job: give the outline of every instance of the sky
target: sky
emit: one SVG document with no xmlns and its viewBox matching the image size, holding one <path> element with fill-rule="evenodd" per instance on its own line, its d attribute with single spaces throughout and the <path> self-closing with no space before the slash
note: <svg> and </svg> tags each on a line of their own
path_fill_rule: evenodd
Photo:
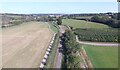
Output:
<svg viewBox="0 0 120 70">
<path fill-rule="evenodd" d="M 56 13 L 65 14 L 69 14 L 84 13 L 99 13 L 114 12 L 118 12 L 118 3 L 116 2 L 110 1 L 112 2 L 106 2 L 108 1 L 104 2 L 14 2 L 10 1 L 12 2 L 2 2 L 1 4 L 1 8 L 0 13 L 9 13 L 24 14 L 33 14 L 46 13 L 44 14 L 49 13 Z"/>
<path fill-rule="evenodd" d="M 0 2 L 117 2 L 117 0 L 1 0 Z"/>
</svg>

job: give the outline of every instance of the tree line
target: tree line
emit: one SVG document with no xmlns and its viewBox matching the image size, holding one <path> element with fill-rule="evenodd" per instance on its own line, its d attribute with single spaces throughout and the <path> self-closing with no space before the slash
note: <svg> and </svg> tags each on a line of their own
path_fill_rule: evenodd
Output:
<svg viewBox="0 0 120 70">
<path fill-rule="evenodd" d="M 80 47 L 79 43 L 76 42 L 76 40 L 75 35 L 73 31 L 67 31 L 63 34 L 64 38 L 62 39 L 63 41 L 63 57 L 62 68 L 79 68 L 80 64 L 79 66 L 79 59 L 77 55 L 76 56 L 77 51 L 81 50 L 80 49 Z"/>
<path fill-rule="evenodd" d="M 116 15 L 106 16 L 108 15 L 101 16 L 95 15 L 97 16 L 93 16 L 91 19 L 91 21 L 96 22 L 97 22 L 108 25 L 109 26 L 115 28 L 120 28 L 120 24 L 119 26 L 120 20 L 119 21 Z"/>
<path fill-rule="evenodd" d="M 111 27 L 116 28 L 120 28 L 120 23 L 119 25 L 120 21 L 120 17 L 119 19 L 120 13 L 115 13 L 107 12 L 109 13 L 105 13 L 91 14 L 75 14 L 67 15 L 63 16 L 69 19 L 83 20 L 93 22 L 97 22 L 103 24 L 105 24 Z M 93 16 L 90 18 L 77 18 L 80 17 L 85 17 L 83 16 L 88 17 Z M 68 17 L 66 17 L 66 16 L 67 16 Z"/>
</svg>

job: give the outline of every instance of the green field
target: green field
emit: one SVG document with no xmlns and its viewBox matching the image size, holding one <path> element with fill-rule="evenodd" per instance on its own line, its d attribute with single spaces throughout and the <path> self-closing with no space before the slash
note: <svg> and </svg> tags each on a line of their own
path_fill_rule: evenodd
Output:
<svg viewBox="0 0 120 70">
<path fill-rule="evenodd" d="M 101 42 L 118 42 L 118 37 L 119 37 L 118 33 L 118 29 L 114 28 L 85 28 L 87 29 L 83 28 L 85 29 L 79 28 L 77 29 L 74 30 L 74 31 L 76 35 L 78 35 L 79 40 L 84 41 L 88 41 Z"/>
<path fill-rule="evenodd" d="M 59 33 L 57 33 L 57 36 L 56 34 L 54 42 L 52 46 L 52 51 L 50 53 L 49 58 L 48 56 L 47 62 L 44 68 L 53 68 L 55 63 L 57 50 L 59 48 L 55 47 L 58 46 L 59 40 Z"/>
<path fill-rule="evenodd" d="M 63 19 L 62 22 L 63 25 L 67 25 L 72 27 L 75 28 L 109 28 L 109 26 L 99 23 L 91 22 L 82 20 L 68 19 Z"/>
<path fill-rule="evenodd" d="M 76 18 L 85 19 L 90 19 L 94 16 L 82 16 L 78 17 L 74 17 Z"/>
<path fill-rule="evenodd" d="M 86 49 L 87 54 L 91 61 L 94 68 L 118 68 L 118 47 L 106 47 L 96 46 L 92 46 L 84 45 L 85 51 Z"/>
<path fill-rule="evenodd" d="M 50 23 L 50 27 L 53 32 L 57 33 L 58 32 L 57 25 L 56 25 L 52 23 Z"/>
</svg>

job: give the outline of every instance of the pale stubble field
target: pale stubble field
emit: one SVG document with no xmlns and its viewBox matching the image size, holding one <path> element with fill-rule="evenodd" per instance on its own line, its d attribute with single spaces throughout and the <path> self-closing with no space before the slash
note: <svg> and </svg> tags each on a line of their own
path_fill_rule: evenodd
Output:
<svg viewBox="0 0 120 70">
<path fill-rule="evenodd" d="M 46 23 L 40 22 L 26 22 L 28 23 L 23 23 L 23 24 L 11 27 L 5 28 L 2 30 L 2 67 L 5 68 L 38 68 L 40 64 L 40 63 L 44 57 L 45 52 L 49 45 L 51 39 L 53 35 L 53 34 Z"/>
</svg>

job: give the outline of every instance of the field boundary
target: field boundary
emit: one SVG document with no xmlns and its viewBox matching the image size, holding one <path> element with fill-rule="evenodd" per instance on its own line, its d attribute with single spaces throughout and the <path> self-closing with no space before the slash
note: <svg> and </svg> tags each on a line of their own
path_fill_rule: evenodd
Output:
<svg viewBox="0 0 120 70">
<path fill-rule="evenodd" d="M 84 48 L 82 46 L 81 50 L 80 54 L 81 54 L 83 59 L 85 63 L 86 68 L 93 68 L 93 66 L 86 52 Z"/>
<path fill-rule="evenodd" d="M 49 55 L 43 68 L 54 68 L 54 60 L 55 58 L 56 60 L 55 55 L 57 51 L 57 47 L 56 46 L 58 45 L 59 39 L 59 33 L 57 33 L 54 39 L 51 50 Z M 41 67 L 40 66 L 40 68 L 41 68 Z"/>
<path fill-rule="evenodd" d="M 79 41 L 77 34 L 76 36 L 76 41 L 81 44 L 91 45 L 100 46 L 105 46 L 114 47 L 112 46 L 117 47 L 120 45 L 119 43 L 112 43 L 108 42 L 110 43 L 102 42 L 93 42 L 83 41 Z"/>
<path fill-rule="evenodd" d="M 70 31 L 71 29 L 69 25 L 63 25 L 66 26 Z"/>
<path fill-rule="evenodd" d="M 57 25 L 56 25 L 52 22 L 47 22 L 48 25 L 50 29 L 53 33 L 57 33 L 58 31 L 58 29 Z"/>
<path fill-rule="evenodd" d="M 19 68 L 23 67 L 21 68 L 35 67 L 39 67 L 40 63 L 42 60 L 46 51 L 49 46 L 51 39 L 52 41 L 53 34 L 45 23 L 39 22 L 29 22 L 31 23 L 26 23 L 16 26 L 18 25 L 8 28 L 4 29 L 4 33 L 3 31 L 4 36 L 2 38 L 4 39 L 3 43 L 4 47 L 4 51 L 5 51 L 3 55 L 4 56 L 2 57 L 7 59 L 4 59 L 4 63 L 3 65 L 4 69 L 6 67 L 10 68 L 13 67 Z M 7 42 L 7 46 L 6 44 Z"/>
<path fill-rule="evenodd" d="M 54 42 L 56 35 L 56 33 L 55 33 L 52 38 L 51 43 L 50 41 L 49 47 L 46 51 L 46 52 L 42 61 L 40 64 L 40 68 L 43 68 L 46 63 L 47 63 L 49 56 L 51 53 L 51 51 L 53 47 Z"/>
<path fill-rule="evenodd" d="M 51 31 L 51 32 L 55 33 L 54 32 L 51 28 L 50 24 L 48 23 L 49 28 Z"/>
</svg>

